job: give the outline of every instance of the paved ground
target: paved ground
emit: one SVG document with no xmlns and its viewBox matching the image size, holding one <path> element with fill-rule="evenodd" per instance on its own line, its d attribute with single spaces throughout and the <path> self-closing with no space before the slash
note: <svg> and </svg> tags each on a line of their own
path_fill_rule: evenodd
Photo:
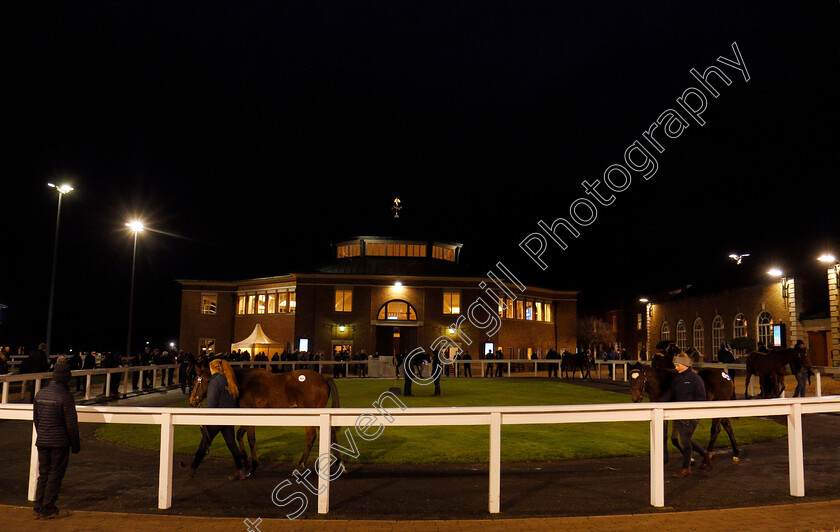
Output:
<svg viewBox="0 0 840 532">
<path fill-rule="evenodd" d="M 722 447 L 713 472 L 699 472 L 689 480 L 666 477 L 666 510 L 649 506 L 649 460 L 643 457 L 536 463 L 502 464 L 501 515 L 487 514 L 488 475 L 486 464 L 429 466 L 356 465 L 331 486 L 331 512 L 325 516 L 316 513 L 317 501 L 311 496 L 307 513 L 291 524 L 282 517 L 293 507 L 279 508 L 270 502 L 274 486 L 291 477 L 292 465 L 264 460 L 255 477 L 238 483 L 225 480 L 232 466 L 224 459 L 209 458 L 193 480 L 178 468 L 174 474 L 173 507 L 166 511 L 157 510 L 158 454 L 120 447 L 94 438 L 94 426 L 84 425 L 83 452 L 72 456 L 60 499 L 61 506 L 77 511 L 56 530 L 88 530 L 101 528 L 95 524 L 107 518 L 108 528 L 118 529 L 125 519 L 137 526 L 183 530 L 216 530 L 216 523 L 227 523 L 230 530 L 247 530 L 242 519 L 265 519 L 259 530 L 353 530 L 362 525 L 365 530 L 449 530 L 446 520 L 474 520 L 468 527 L 518 530 L 569 529 L 626 530 L 655 525 L 675 529 L 674 524 L 704 520 L 697 530 L 839 530 L 840 526 L 840 465 L 836 460 L 840 416 L 810 415 L 804 416 L 806 497 L 800 500 L 788 496 L 787 439 L 742 447 L 742 463 L 732 464 L 729 449 Z M 0 475 L 0 501 L 24 509 L 4 508 L 0 520 L 13 519 L 9 524 L 35 523 L 25 509 L 31 504 L 26 501 L 31 424 L 7 421 L 0 423 Z M 122 404 L 165 404 L 168 395 L 180 398 L 180 392 L 131 398 Z M 183 516 L 232 518 L 199 522 Z M 119 515 L 128 512 L 145 514 L 142 519 Z M 716 512 L 695 514 L 675 513 L 716 509 Z M 666 473 L 678 468 L 675 454 Z M 620 387 L 624 384 L 598 383 L 599 387 Z M 72 529 L 72 521 L 91 522 Z M 786 507 L 792 503 L 804 503 L 811 506 Z M 376 520 L 374 526 L 358 520 Z"/>
</svg>

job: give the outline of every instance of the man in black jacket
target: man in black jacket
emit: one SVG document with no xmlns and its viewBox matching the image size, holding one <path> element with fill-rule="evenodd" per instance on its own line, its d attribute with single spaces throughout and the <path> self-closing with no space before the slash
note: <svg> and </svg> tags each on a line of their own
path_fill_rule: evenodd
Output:
<svg viewBox="0 0 840 532">
<path fill-rule="evenodd" d="M 68 463 L 71 450 L 75 454 L 80 451 L 80 443 L 77 414 L 73 397 L 69 391 L 70 369 L 64 358 L 60 357 L 56 364 L 51 382 L 36 395 L 33 407 L 33 421 L 37 436 L 36 447 L 38 452 L 39 472 L 36 489 L 34 508 L 36 519 L 48 519 L 64 517 L 70 514 L 66 511 L 59 511 L 55 504 Z"/>
<path fill-rule="evenodd" d="M 68 363 L 71 371 L 81 370 L 83 364 L 82 357 L 78 351 L 69 358 Z M 76 376 L 75 380 L 76 382 L 76 391 L 83 391 L 83 383 L 85 379 L 83 376 Z"/>
<path fill-rule="evenodd" d="M 673 362 L 678 374 L 674 377 L 669 388 L 660 399 L 663 402 L 673 402 L 706 401 L 705 387 L 702 378 L 691 369 L 692 359 L 684 353 L 680 353 L 673 358 Z M 690 465 L 692 450 L 698 452 L 704 459 L 700 469 L 712 470 L 712 455 L 703 448 L 692 439 L 693 434 L 698 424 L 696 419 L 690 420 L 674 420 L 674 426 L 678 433 L 680 443 L 683 448 L 683 461 L 681 470 L 672 476 L 682 478 L 691 475 Z"/>
</svg>

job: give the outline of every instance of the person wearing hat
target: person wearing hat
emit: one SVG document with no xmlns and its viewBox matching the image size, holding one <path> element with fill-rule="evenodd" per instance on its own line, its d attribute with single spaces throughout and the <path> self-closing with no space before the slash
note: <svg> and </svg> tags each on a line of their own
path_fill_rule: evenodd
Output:
<svg viewBox="0 0 840 532">
<path fill-rule="evenodd" d="M 703 401 L 707 399 L 703 379 L 691 369 L 692 359 L 684 353 L 678 353 L 673 360 L 677 373 L 668 389 L 661 398 L 661 402 L 676 402 Z M 690 467 L 692 450 L 698 452 L 704 459 L 700 469 L 712 470 L 712 455 L 692 439 L 693 434 L 698 424 L 696 419 L 690 420 L 675 420 L 674 425 L 679 437 L 679 441 L 683 448 L 683 460 L 681 470 L 672 476 L 682 478 L 692 475 Z"/>
<path fill-rule="evenodd" d="M 38 454 L 38 477 L 35 496 L 34 509 L 36 519 L 49 519 L 65 517 L 70 513 L 66 511 L 59 511 L 55 504 L 58 497 L 61 484 L 67 468 L 70 452 L 76 455 L 80 450 L 80 441 L 77 415 L 73 396 L 69 390 L 71 371 L 65 357 L 59 357 L 54 369 L 52 378 L 49 385 L 39 391 L 35 398 L 33 406 L 33 421 L 36 432 L 36 446 Z"/>
<path fill-rule="evenodd" d="M 812 372 L 810 368 L 805 366 L 800 359 L 796 358 L 789 363 L 791 372 L 796 379 L 797 385 L 793 395 L 794 398 L 799 397 L 805 397 L 805 392 L 806 386 Z M 805 351 L 805 344 L 801 339 L 795 343 L 794 349 L 797 350 Z"/>
</svg>

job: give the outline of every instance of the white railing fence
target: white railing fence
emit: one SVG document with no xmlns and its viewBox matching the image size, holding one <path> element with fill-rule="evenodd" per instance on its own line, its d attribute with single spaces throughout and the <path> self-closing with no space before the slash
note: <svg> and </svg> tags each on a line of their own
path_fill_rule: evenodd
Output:
<svg viewBox="0 0 840 532">
<path fill-rule="evenodd" d="M 172 483 L 174 452 L 174 427 L 180 425 L 316 426 L 320 428 L 318 456 L 328 455 L 330 451 L 330 427 L 357 427 L 359 416 L 371 416 L 385 427 L 448 426 L 481 425 L 489 427 L 490 444 L 488 510 L 494 514 L 500 512 L 501 430 L 502 425 L 531 424 L 551 424 L 640 421 L 649 423 L 650 439 L 650 505 L 662 508 L 665 504 L 664 471 L 664 455 L 666 446 L 663 422 L 667 420 L 751 417 L 756 416 L 786 416 L 788 432 L 789 488 L 791 496 L 805 496 L 802 418 L 803 414 L 840 413 L 840 396 L 804 398 L 675 403 L 647 403 L 583 405 L 437 408 L 407 408 L 402 411 L 394 399 L 392 410 L 383 409 L 382 404 L 386 391 L 375 404 L 378 415 L 367 409 L 212 409 L 80 406 L 76 408 L 81 423 L 116 423 L 161 425 L 158 507 L 162 509 L 170 508 L 172 501 Z M 0 419 L 32 420 L 32 406 L 26 404 L 0 404 Z M 319 473 L 318 513 L 328 513 L 330 488 L 329 478 Z M 36 434 L 33 426 L 28 499 L 33 500 L 37 477 L 37 449 L 34 445 Z"/>
</svg>

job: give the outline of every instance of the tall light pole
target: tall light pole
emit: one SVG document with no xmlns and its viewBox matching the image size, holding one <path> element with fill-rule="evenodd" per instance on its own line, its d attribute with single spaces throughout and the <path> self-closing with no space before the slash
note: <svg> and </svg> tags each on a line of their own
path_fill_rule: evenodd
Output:
<svg viewBox="0 0 840 532">
<path fill-rule="evenodd" d="M 46 339 L 46 354 L 48 358 L 51 351 L 51 338 L 55 281 L 56 274 L 58 243 L 60 215 L 62 197 L 73 190 L 72 186 L 65 184 L 58 186 L 52 183 L 48 183 L 48 186 L 54 188 L 58 193 L 58 205 L 57 209 L 53 259 L 51 278 L 51 283 L 48 310 L 48 317 Z"/>
<path fill-rule="evenodd" d="M 144 230 L 144 226 L 142 222 L 134 220 L 136 221 L 128 222 L 125 225 L 130 228 L 134 235 L 133 257 L 132 259 L 131 280 L 130 295 L 129 312 L 128 325 L 127 344 L 125 356 L 130 356 L 130 349 L 132 329 L 133 299 L 136 256 L 138 234 Z"/>
</svg>

